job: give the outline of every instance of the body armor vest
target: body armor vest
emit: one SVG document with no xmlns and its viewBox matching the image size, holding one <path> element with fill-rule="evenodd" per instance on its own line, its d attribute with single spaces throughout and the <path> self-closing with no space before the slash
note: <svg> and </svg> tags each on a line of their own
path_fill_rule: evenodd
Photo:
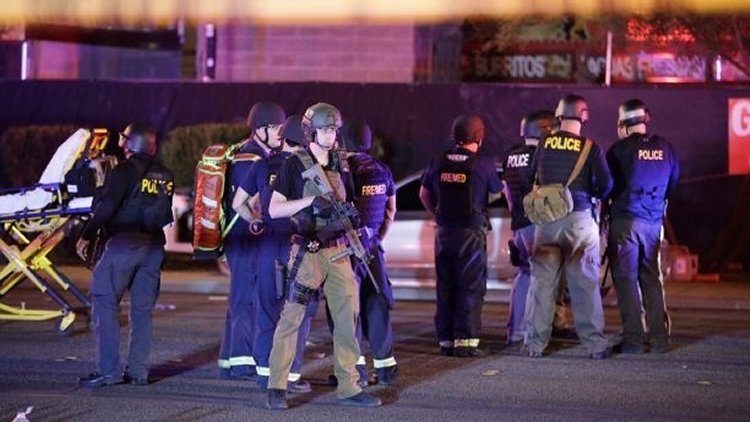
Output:
<svg viewBox="0 0 750 422">
<path fill-rule="evenodd" d="M 355 204 L 360 216 L 361 225 L 376 229 L 380 227 L 385 218 L 385 211 L 388 198 L 387 191 L 391 178 L 390 173 L 384 165 L 367 154 L 359 153 L 349 159 L 355 187 Z"/>
<path fill-rule="evenodd" d="M 511 229 L 515 231 L 532 223 L 526 217 L 524 212 L 523 201 L 524 196 L 533 190 L 533 173 L 532 162 L 534 154 L 536 150 L 536 146 L 532 145 L 520 145 L 512 148 L 505 162 L 503 178 L 507 184 L 510 197 L 506 199 L 511 209 Z"/>
<path fill-rule="evenodd" d="M 328 226 L 333 222 L 328 218 L 322 218 L 314 213 L 312 207 L 308 207 L 295 214 L 292 218 L 295 228 L 296 233 L 309 238 L 314 237 L 317 232 Z M 346 202 L 346 189 L 341 175 L 338 170 L 341 168 L 341 164 L 336 154 L 331 154 L 330 157 L 331 162 L 328 169 L 323 169 L 334 191 L 334 197 L 341 202 Z M 302 165 L 300 173 L 316 164 L 310 152 L 306 150 L 301 150 L 297 155 Z M 302 197 L 312 197 L 321 195 L 318 188 L 312 181 L 304 180 L 303 194 Z"/>
<path fill-rule="evenodd" d="M 612 200 L 612 215 L 624 215 L 654 221 L 662 218 L 666 207 L 666 201 L 667 189 L 672 168 L 672 151 L 668 144 L 662 137 L 634 134 L 627 138 L 622 158 L 618 156 L 626 186 Z"/>
<path fill-rule="evenodd" d="M 469 154 L 452 151 L 444 155 L 441 160 L 438 172 L 439 184 L 439 199 L 437 209 L 438 223 L 451 225 L 470 219 L 476 212 L 473 208 L 473 171 L 476 160 L 476 154 Z"/>
<path fill-rule="evenodd" d="M 160 232 L 164 227 L 173 221 L 172 209 L 173 175 L 158 159 L 136 155 L 128 161 L 135 166 L 138 173 L 138 181 L 129 194 L 125 199 L 113 219 L 112 225 L 115 232 L 138 232 L 154 234 Z"/>
</svg>

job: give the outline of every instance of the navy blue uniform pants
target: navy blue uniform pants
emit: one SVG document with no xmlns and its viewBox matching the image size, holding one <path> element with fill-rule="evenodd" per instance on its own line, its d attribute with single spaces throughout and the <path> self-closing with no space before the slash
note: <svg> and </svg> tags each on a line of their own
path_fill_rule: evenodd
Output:
<svg viewBox="0 0 750 422">
<path fill-rule="evenodd" d="M 478 347 L 481 327 L 481 311 L 486 290 L 487 270 L 486 232 L 485 228 L 452 228 L 438 227 L 435 242 L 435 263 L 437 278 L 437 309 L 435 317 L 436 332 L 441 345 L 446 346 L 452 341 L 456 347 Z"/>
<path fill-rule="evenodd" d="M 636 219 L 613 219 L 610 226 L 609 252 L 612 265 L 613 283 L 616 291 L 623 329 L 623 342 L 641 346 L 646 339 L 643 321 L 645 312 L 646 325 L 652 345 L 665 346 L 668 338 L 668 320 L 664 297 L 663 282 L 659 265 L 659 256 L 661 240 L 661 223 L 651 223 Z"/>
<path fill-rule="evenodd" d="M 122 233 L 108 240 L 103 254 L 93 271 L 93 280 L 91 288 L 92 310 L 92 319 L 96 341 L 96 355 L 99 373 L 106 375 L 118 375 L 121 370 L 119 353 L 120 339 L 120 302 L 126 290 L 130 291 L 130 306 L 129 315 L 130 325 L 129 348 L 127 360 L 127 372 L 132 377 L 145 379 L 148 374 L 147 361 L 151 346 L 152 328 L 152 310 L 158 295 L 160 283 L 160 271 L 164 256 L 163 246 L 145 235 L 131 235 Z"/>
<path fill-rule="evenodd" d="M 229 301 L 225 325 L 225 331 L 220 350 L 219 367 L 224 370 L 231 370 L 231 376 L 250 376 L 255 374 L 255 362 L 253 356 L 253 344 L 255 320 L 254 300 L 256 279 L 254 254 L 256 246 L 249 241 L 241 240 L 236 240 L 225 243 L 225 251 L 230 270 L 230 288 Z"/>
<path fill-rule="evenodd" d="M 392 289 L 386 273 L 384 252 L 381 245 L 367 239 L 362 240 L 369 248 L 369 253 L 371 257 L 369 264 L 370 269 L 380 290 L 380 294 L 376 291 L 364 265 L 360 263 L 355 264 L 354 269 L 360 284 L 360 316 L 359 321 L 361 328 L 357 332 L 367 338 L 373 355 L 375 368 L 379 369 L 397 365 L 393 355 L 393 337 L 390 313 L 394 303 Z M 360 349 L 362 343 L 360 337 Z"/>
</svg>

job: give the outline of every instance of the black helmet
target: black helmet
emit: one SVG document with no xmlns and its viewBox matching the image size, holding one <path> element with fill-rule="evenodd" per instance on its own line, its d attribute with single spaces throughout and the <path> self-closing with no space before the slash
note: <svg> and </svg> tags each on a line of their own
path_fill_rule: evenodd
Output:
<svg viewBox="0 0 750 422">
<path fill-rule="evenodd" d="M 484 138 L 485 130 L 484 124 L 481 118 L 476 114 L 472 113 L 468 113 L 460 116 L 455 119 L 452 126 L 452 135 L 453 141 L 459 144 L 476 143 L 480 142 Z"/>
<path fill-rule="evenodd" d="M 520 136 L 523 138 L 538 139 L 542 139 L 550 135 L 557 127 L 554 113 L 544 110 L 540 110 L 526 116 L 522 119 L 520 129 Z"/>
<path fill-rule="evenodd" d="M 292 145 L 304 145 L 305 143 L 302 127 L 302 117 L 296 113 L 292 115 L 288 116 L 281 129 L 280 130 L 279 135 Z"/>
<path fill-rule="evenodd" d="M 308 143 L 313 142 L 316 129 L 330 127 L 341 128 L 342 124 L 342 117 L 340 111 L 335 107 L 326 103 L 316 103 L 307 109 L 302 119 L 302 126 L 305 139 Z"/>
<path fill-rule="evenodd" d="M 253 105 L 249 112 L 247 120 L 247 124 L 251 131 L 266 126 L 274 124 L 277 125 L 282 125 L 286 118 L 285 112 L 281 106 L 274 102 L 262 101 Z"/>
<path fill-rule="evenodd" d="M 589 115 L 588 107 L 585 99 L 579 95 L 570 94 L 561 99 L 558 104 L 557 108 L 555 112 L 555 117 L 560 120 L 568 119 L 572 120 L 576 120 L 583 124 L 588 121 Z"/>
<path fill-rule="evenodd" d="M 651 118 L 650 112 L 643 101 L 639 99 L 629 99 L 621 104 L 618 109 L 618 125 L 626 127 L 634 126 L 640 124 L 644 124 L 649 122 Z"/>
<path fill-rule="evenodd" d="M 134 153 L 144 153 L 154 156 L 156 153 L 156 135 L 155 130 L 150 126 L 145 124 L 135 123 L 130 125 L 126 129 L 127 133 L 124 132 L 120 135 L 125 138 L 125 143 L 123 147 L 126 151 Z"/>
<path fill-rule="evenodd" d="M 348 121 L 344 123 L 341 132 L 341 136 L 343 140 L 344 147 L 347 151 L 354 152 L 367 152 L 372 146 L 372 133 L 370 127 L 364 122 L 352 121 Z"/>
</svg>

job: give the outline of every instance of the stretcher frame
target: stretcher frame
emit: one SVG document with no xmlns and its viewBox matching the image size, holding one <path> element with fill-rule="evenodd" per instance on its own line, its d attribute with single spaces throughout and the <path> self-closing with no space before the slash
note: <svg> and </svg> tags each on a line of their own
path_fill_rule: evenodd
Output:
<svg viewBox="0 0 750 422">
<path fill-rule="evenodd" d="M 60 334 L 68 335 L 72 334 L 77 314 L 85 315 L 88 323 L 88 315 L 91 305 L 89 298 L 61 271 L 53 264 L 48 255 L 82 220 L 90 216 L 92 212 L 91 203 L 81 202 L 77 205 L 74 196 L 64 183 L 48 183 L 4 191 L 3 193 L 22 193 L 36 189 L 42 189 L 52 193 L 52 198 L 48 205 L 38 210 L 24 210 L 0 215 L 0 252 L 8 262 L 0 271 L 0 301 L 25 280 L 29 280 L 39 291 L 50 297 L 59 309 L 47 309 L 27 308 L 23 302 L 18 307 L 0 302 L 0 320 L 39 321 L 61 318 L 55 328 Z M 74 162 L 87 157 L 91 168 L 95 170 L 97 187 L 102 185 L 109 171 L 116 163 L 116 158 L 103 155 L 108 139 L 107 129 L 94 129 L 89 131 L 84 148 L 79 152 Z M 64 291 L 79 304 L 74 305 L 64 297 Z"/>
</svg>

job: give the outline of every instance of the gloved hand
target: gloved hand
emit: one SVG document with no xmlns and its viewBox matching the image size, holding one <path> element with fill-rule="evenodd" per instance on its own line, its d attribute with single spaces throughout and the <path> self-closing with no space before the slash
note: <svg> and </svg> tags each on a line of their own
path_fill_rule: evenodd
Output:
<svg viewBox="0 0 750 422">
<path fill-rule="evenodd" d="M 345 204 L 345 208 L 344 206 L 346 216 L 349 218 L 353 228 L 357 228 L 360 226 L 361 222 L 360 214 L 356 208 L 351 202 Z"/>
<path fill-rule="evenodd" d="M 313 201 L 311 205 L 313 207 L 313 211 L 315 215 L 325 219 L 329 218 L 333 212 L 333 205 L 329 199 L 323 196 L 316 196 Z"/>
</svg>

